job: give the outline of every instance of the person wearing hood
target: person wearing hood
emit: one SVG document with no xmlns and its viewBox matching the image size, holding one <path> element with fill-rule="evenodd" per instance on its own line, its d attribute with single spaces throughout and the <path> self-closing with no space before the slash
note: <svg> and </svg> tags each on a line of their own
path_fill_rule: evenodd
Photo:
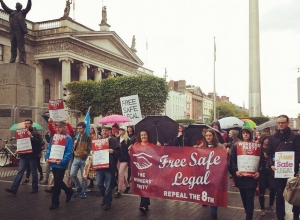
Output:
<svg viewBox="0 0 300 220">
<path fill-rule="evenodd" d="M 262 133 L 260 136 L 259 144 L 260 143 L 262 147 L 262 151 L 265 162 L 265 166 L 259 178 L 259 200 L 261 211 L 261 215 L 263 216 L 266 214 L 265 209 L 265 192 L 268 187 L 270 191 L 269 200 L 269 211 L 274 211 L 273 206 L 275 199 L 276 190 L 273 170 L 269 167 L 267 161 L 268 161 L 267 148 L 269 140 L 270 135 L 266 133 Z"/>
<path fill-rule="evenodd" d="M 297 174 L 299 170 L 300 156 L 300 135 L 293 133 L 289 126 L 289 117 L 286 115 L 281 115 L 277 117 L 278 130 L 274 134 L 270 136 L 267 150 L 268 158 L 268 164 L 273 171 L 277 170 L 274 165 L 274 160 L 275 152 L 291 151 L 295 152 L 294 169 L 295 174 Z M 277 195 L 276 198 L 276 214 L 278 220 L 283 220 L 285 217 L 285 201 L 283 197 L 283 193 L 287 182 L 287 178 L 275 178 L 275 183 Z M 293 210 L 294 220 L 299 220 L 300 206 L 293 206 Z"/>
<path fill-rule="evenodd" d="M 224 141 L 224 142 L 223 146 L 226 147 L 227 147 L 227 143 L 230 142 L 230 138 L 228 136 L 227 132 L 223 130 L 221 130 L 220 122 L 217 120 L 215 121 L 213 121 L 211 125 L 211 127 L 212 127 L 220 132 L 221 135 Z M 220 139 L 219 141 L 221 142 Z"/>
<path fill-rule="evenodd" d="M 253 218 L 254 204 L 254 198 L 257 185 L 259 176 L 263 169 L 264 163 L 262 153 L 259 161 L 258 170 L 254 175 L 253 177 L 243 176 L 242 172 L 238 170 L 237 155 L 237 148 L 238 146 L 236 142 L 231 148 L 230 161 L 229 171 L 230 173 L 234 178 L 235 182 L 235 186 L 239 189 L 242 201 L 246 214 L 246 220 L 252 220 Z M 248 142 L 252 142 L 252 132 L 250 128 L 248 127 L 243 127 L 240 132 L 241 134 L 241 141 Z"/>
<path fill-rule="evenodd" d="M 185 129 L 183 125 L 179 125 L 178 131 L 178 135 L 174 138 L 172 145 L 173 146 L 180 146 L 178 147 L 187 146 L 191 146 L 190 142 L 185 135 L 184 131 Z"/>
</svg>

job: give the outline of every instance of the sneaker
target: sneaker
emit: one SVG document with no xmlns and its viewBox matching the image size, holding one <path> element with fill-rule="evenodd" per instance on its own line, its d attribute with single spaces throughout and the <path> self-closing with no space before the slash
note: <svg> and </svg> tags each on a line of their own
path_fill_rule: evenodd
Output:
<svg viewBox="0 0 300 220">
<path fill-rule="evenodd" d="M 262 209 L 260 214 L 261 216 L 265 216 L 266 212 L 265 209 Z"/>
<path fill-rule="evenodd" d="M 130 189 L 129 185 L 128 188 L 127 186 L 124 192 L 124 194 L 128 194 L 128 193 Z"/>
<path fill-rule="evenodd" d="M 106 210 L 106 211 L 111 209 L 111 206 L 109 205 L 104 205 L 103 209 Z"/>
<path fill-rule="evenodd" d="M 100 206 L 104 206 L 105 204 L 104 200 L 102 200 Z"/>
<path fill-rule="evenodd" d="M 42 181 L 41 184 L 44 185 L 48 185 L 48 181 Z"/>
<path fill-rule="evenodd" d="M 76 190 L 73 194 L 72 196 L 73 198 L 78 197 L 76 196 L 80 194 L 81 193 Z"/>
<path fill-rule="evenodd" d="M 15 195 L 17 193 L 11 189 L 8 189 L 8 188 L 4 190 L 7 192 Z"/>
<path fill-rule="evenodd" d="M 36 190 L 32 190 L 30 193 L 30 194 L 34 194 L 38 193 L 38 190 L 34 189 Z"/>
<path fill-rule="evenodd" d="M 25 179 L 22 183 L 22 185 L 27 185 L 25 184 L 29 183 L 29 179 Z"/>
<path fill-rule="evenodd" d="M 86 193 L 81 193 L 81 199 L 86 199 L 87 195 L 86 197 Z"/>
<path fill-rule="evenodd" d="M 72 189 L 67 195 L 66 193 L 66 198 L 65 202 L 68 203 L 71 199 L 74 192 Z"/>
<path fill-rule="evenodd" d="M 51 210 L 53 210 L 59 208 L 59 205 L 51 204 L 52 205 L 48 208 Z"/>
<path fill-rule="evenodd" d="M 122 193 L 118 192 L 115 197 L 116 198 L 121 198 L 121 194 Z"/>
<path fill-rule="evenodd" d="M 40 182 L 44 181 L 43 180 L 43 175 L 41 175 L 39 181 Z"/>
<path fill-rule="evenodd" d="M 147 211 L 146 207 L 139 207 L 140 212 L 144 214 L 148 213 L 147 212 Z"/>
<path fill-rule="evenodd" d="M 268 211 L 273 212 L 274 212 L 274 207 L 273 206 L 269 206 Z"/>
<path fill-rule="evenodd" d="M 53 188 L 51 187 L 50 188 L 43 190 L 47 193 L 53 193 Z"/>
</svg>

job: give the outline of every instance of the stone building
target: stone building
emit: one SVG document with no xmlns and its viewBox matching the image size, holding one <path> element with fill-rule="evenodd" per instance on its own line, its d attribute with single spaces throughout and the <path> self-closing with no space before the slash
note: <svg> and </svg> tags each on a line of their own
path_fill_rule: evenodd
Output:
<svg viewBox="0 0 300 220">
<path fill-rule="evenodd" d="M 37 22 L 26 20 L 28 32 L 25 37 L 26 65 L 22 64 L 8 64 L 10 60 L 10 46 L 9 21 L 9 15 L 0 9 L 0 91 L 13 92 L 11 86 L 8 90 L 8 83 L 11 79 L 4 71 L 2 67 L 14 65 L 18 68 L 28 69 L 32 68 L 33 73 L 28 83 L 32 90 L 29 95 L 23 92 L 21 96 L 28 96 L 31 98 L 10 99 L 1 95 L 0 98 L 0 105 L 23 105 L 41 107 L 48 107 L 48 100 L 62 98 L 61 86 L 72 81 L 85 80 L 101 80 L 110 77 L 127 76 L 139 74 L 153 74 L 153 71 L 143 67 L 143 62 L 136 54 L 136 49 L 129 47 L 115 31 L 110 31 L 110 27 L 103 18 L 103 13 L 100 26 L 100 30 L 96 31 L 73 20 L 67 15 L 61 18 L 52 20 Z"/>
</svg>

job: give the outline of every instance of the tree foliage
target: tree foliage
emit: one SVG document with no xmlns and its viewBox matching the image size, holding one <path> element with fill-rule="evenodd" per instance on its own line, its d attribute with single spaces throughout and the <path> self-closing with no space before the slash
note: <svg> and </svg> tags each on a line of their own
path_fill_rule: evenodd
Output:
<svg viewBox="0 0 300 220">
<path fill-rule="evenodd" d="M 79 81 L 68 83 L 66 86 L 69 92 L 69 97 L 67 101 L 67 105 L 69 108 L 78 110 L 85 114 L 89 106 L 92 106 L 91 113 L 91 117 L 102 115 L 104 116 L 112 114 L 122 114 L 120 101 L 120 97 L 134 95 L 138 94 L 142 114 L 143 116 L 160 114 L 163 110 L 168 96 L 168 86 L 164 79 L 148 75 L 142 75 L 140 76 L 126 76 L 106 79 L 99 82 L 91 81 Z"/>
<path fill-rule="evenodd" d="M 184 124 L 190 124 L 195 123 L 195 120 L 191 119 L 179 119 L 174 121 L 176 121 L 176 122 Z"/>
<path fill-rule="evenodd" d="M 216 117 L 219 119 L 232 116 L 235 117 L 240 118 L 244 118 L 249 117 L 249 115 L 247 111 L 241 109 L 236 107 L 234 104 L 230 103 L 222 102 L 218 102 L 216 105 Z M 213 119 L 214 112 L 212 111 L 211 111 L 211 122 Z"/>
<path fill-rule="evenodd" d="M 270 120 L 268 117 L 250 117 L 248 118 L 257 124 L 255 125 L 260 125 Z"/>
</svg>

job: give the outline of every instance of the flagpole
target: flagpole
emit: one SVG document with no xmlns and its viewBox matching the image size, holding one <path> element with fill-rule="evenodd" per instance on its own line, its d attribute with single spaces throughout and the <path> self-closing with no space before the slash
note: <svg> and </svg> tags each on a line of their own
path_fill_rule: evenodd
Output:
<svg viewBox="0 0 300 220">
<path fill-rule="evenodd" d="M 215 36 L 214 38 L 214 65 L 213 72 L 214 70 L 213 77 L 213 84 L 214 82 L 213 88 L 213 92 L 214 96 L 213 97 L 214 115 L 214 122 L 216 119 L 216 89 L 215 74 L 215 69 L 216 55 L 216 51 Z"/>
<path fill-rule="evenodd" d="M 148 46 L 148 42 L 146 38 L 146 69 L 147 67 L 147 60 Z"/>
</svg>

